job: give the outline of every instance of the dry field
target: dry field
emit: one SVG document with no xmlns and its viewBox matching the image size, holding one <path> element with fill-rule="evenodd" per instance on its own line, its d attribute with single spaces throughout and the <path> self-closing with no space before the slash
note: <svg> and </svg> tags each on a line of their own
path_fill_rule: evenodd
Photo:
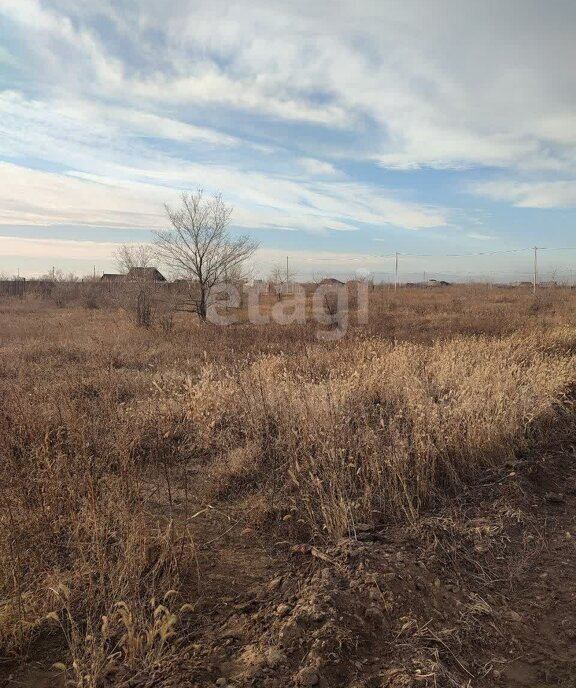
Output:
<svg viewBox="0 0 576 688">
<path fill-rule="evenodd" d="M 576 674 L 576 601 L 572 581 L 576 557 L 576 413 L 576 291 L 562 288 L 540 291 L 465 286 L 437 289 L 372 290 L 369 325 L 354 325 L 340 342 L 318 342 L 314 326 L 199 325 L 190 315 L 138 329 L 126 312 L 106 305 L 5 298 L 0 305 L 0 686 L 214 686 L 393 688 L 412 686 L 485 686 L 568 687 Z"/>
</svg>

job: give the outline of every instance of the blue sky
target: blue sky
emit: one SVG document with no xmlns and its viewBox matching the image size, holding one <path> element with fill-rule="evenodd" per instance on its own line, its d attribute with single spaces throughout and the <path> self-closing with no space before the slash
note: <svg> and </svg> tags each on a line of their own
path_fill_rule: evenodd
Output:
<svg viewBox="0 0 576 688">
<path fill-rule="evenodd" d="M 531 268 L 530 252 L 496 253 L 533 246 L 576 247 L 576 40 L 576 4 L 570 0 L 468 0 L 248 1 L 120 0 L 0 0 L 0 273 L 45 274 L 52 266 L 81 273 L 113 269 L 112 252 L 120 242 L 149 242 L 152 230 L 167 226 L 163 204 L 175 204 L 182 190 L 219 190 L 234 208 L 233 231 L 253 234 L 262 244 L 255 260 L 255 273 L 264 275 L 287 255 L 300 276 L 352 273 L 367 268 L 383 279 L 391 275 L 394 251 L 426 257 L 401 257 L 402 276 L 411 281 L 426 271 L 430 277 L 528 279 Z M 551 276 L 567 276 L 576 266 L 576 250 L 541 252 L 541 270 Z M 441 257 L 453 253 L 477 254 L 459 258 Z"/>
</svg>

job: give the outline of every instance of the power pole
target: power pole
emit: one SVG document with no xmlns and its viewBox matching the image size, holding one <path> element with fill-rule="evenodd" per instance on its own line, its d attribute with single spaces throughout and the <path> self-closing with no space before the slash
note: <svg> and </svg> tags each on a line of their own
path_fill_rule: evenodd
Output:
<svg viewBox="0 0 576 688">
<path fill-rule="evenodd" d="M 395 254 L 395 280 L 394 287 L 395 291 L 397 290 L 398 286 L 398 270 L 399 264 L 398 266 L 399 260 L 399 254 L 397 251 Z"/>
<path fill-rule="evenodd" d="M 534 261 L 533 284 L 533 292 L 535 296 L 537 290 L 538 276 L 538 247 L 534 246 Z"/>
<path fill-rule="evenodd" d="M 286 292 L 288 295 L 289 291 L 289 258 L 287 255 L 286 260 Z"/>
</svg>

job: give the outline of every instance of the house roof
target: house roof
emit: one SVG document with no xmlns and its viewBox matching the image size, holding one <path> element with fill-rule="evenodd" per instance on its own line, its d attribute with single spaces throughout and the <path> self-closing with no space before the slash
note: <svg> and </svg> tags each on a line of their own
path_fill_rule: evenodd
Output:
<svg viewBox="0 0 576 688">
<path fill-rule="evenodd" d="M 101 281 L 121 281 L 125 279 L 126 275 L 120 274 L 109 273 L 105 273 L 100 277 Z"/>
<path fill-rule="evenodd" d="M 330 277 L 332 278 L 327 278 L 323 279 L 320 283 L 322 285 L 344 285 L 344 282 L 341 281 L 335 278 Z"/>
<path fill-rule="evenodd" d="M 156 281 L 165 282 L 166 278 L 161 274 L 157 268 L 153 267 L 134 267 L 129 269 L 127 276 L 127 280 L 134 279 L 142 279 L 150 281 Z"/>
</svg>

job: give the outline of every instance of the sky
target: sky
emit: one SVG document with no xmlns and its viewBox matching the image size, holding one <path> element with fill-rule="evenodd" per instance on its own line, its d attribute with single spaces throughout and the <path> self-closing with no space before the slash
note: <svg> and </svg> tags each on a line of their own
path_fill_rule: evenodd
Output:
<svg viewBox="0 0 576 688">
<path fill-rule="evenodd" d="M 377 279 L 391 279 L 398 251 L 401 279 L 531 279 L 534 245 L 549 249 L 539 252 L 539 270 L 551 279 L 576 275 L 576 2 L 570 0 L 239 0 L 233 3 L 220 0 L 0 0 L 0 274 L 36 276 L 55 268 L 82 274 L 114 270 L 113 251 L 122 242 L 150 242 L 154 230 L 168 227 L 164 205 L 176 205 L 183 190 L 220 191 L 233 210 L 231 233 L 249 233 L 261 244 L 254 260 L 254 275 L 263 276 L 289 256 L 291 271 L 303 278 L 372 271 Z"/>
</svg>

